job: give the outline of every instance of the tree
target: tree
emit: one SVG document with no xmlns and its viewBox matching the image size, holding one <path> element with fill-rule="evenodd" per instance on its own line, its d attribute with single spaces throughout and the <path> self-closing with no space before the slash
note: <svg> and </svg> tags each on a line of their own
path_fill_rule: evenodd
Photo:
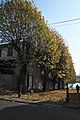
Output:
<svg viewBox="0 0 80 120">
<path fill-rule="evenodd" d="M 66 64 L 67 70 L 67 76 L 66 74 L 67 78 L 67 82 L 74 83 L 76 80 L 76 74 L 74 66 L 71 55 L 69 54 L 71 53 L 67 54 L 67 66 Z"/>
<path fill-rule="evenodd" d="M 62 38 L 54 29 L 54 31 L 50 29 L 41 14 L 33 3 L 33 5 L 30 1 L 26 0 L 8 0 L 5 2 L 0 3 L 0 37 L 3 42 L 8 42 L 17 52 L 17 60 L 19 71 L 18 90 L 18 95 L 20 98 L 20 84 L 22 84 L 23 88 L 23 92 L 25 92 L 25 81 L 27 69 L 27 65 L 32 62 L 36 62 L 38 66 L 39 64 L 41 68 L 41 69 L 44 73 L 43 80 L 43 87 L 45 91 L 46 85 L 46 81 L 48 78 L 49 73 L 51 72 L 53 79 L 53 84 L 56 78 L 64 78 L 69 72 L 69 70 L 72 70 L 72 73 L 71 75 L 72 77 L 74 72 L 74 68 L 72 69 L 70 66 L 69 68 L 70 62 L 73 66 L 72 59 L 67 59 L 71 57 L 70 56 L 68 53 L 68 49 L 66 49 L 66 46 L 63 39 Z"/>
<path fill-rule="evenodd" d="M 4 1 L 2 5 L 0 2 L 0 14 L 1 12 L 0 17 L 0 37 L 3 42 L 8 42 L 17 52 L 17 61 L 19 68 L 19 72 L 18 89 L 18 95 L 20 98 L 20 84 L 24 85 L 23 86 L 23 92 L 25 92 L 25 80 L 27 68 L 27 63 L 28 65 L 31 59 L 31 54 L 29 52 L 31 51 L 29 51 L 32 47 L 33 41 L 32 43 L 32 39 L 34 28 L 34 21 L 35 17 L 34 15 L 35 11 L 35 7 L 32 7 L 32 6 L 31 2 L 30 2 L 26 0 L 22 1 L 24 0 L 7 0 L 5 3 Z"/>
</svg>

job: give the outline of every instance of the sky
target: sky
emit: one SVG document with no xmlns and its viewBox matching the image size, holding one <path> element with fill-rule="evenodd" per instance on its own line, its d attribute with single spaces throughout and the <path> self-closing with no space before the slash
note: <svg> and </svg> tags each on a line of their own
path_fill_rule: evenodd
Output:
<svg viewBox="0 0 80 120">
<path fill-rule="evenodd" d="M 55 30 L 59 32 L 60 35 L 64 38 L 65 42 L 69 49 L 70 54 L 71 54 L 74 65 L 75 70 L 77 75 L 80 75 L 80 51 L 79 53 L 80 47 L 80 20 L 76 20 L 71 22 L 67 22 L 63 24 L 64 23 L 58 24 L 51 24 L 53 23 L 69 20 L 80 18 L 80 0 L 33 0 L 36 5 L 37 9 L 42 12 L 42 17 L 43 15 L 46 21 L 47 19 L 49 26 L 50 27 L 54 29 L 55 27 Z"/>
</svg>

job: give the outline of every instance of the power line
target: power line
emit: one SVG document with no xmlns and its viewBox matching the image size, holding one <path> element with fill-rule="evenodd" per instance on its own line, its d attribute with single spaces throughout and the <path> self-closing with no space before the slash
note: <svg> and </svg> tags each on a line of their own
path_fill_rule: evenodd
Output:
<svg viewBox="0 0 80 120">
<path fill-rule="evenodd" d="M 61 27 L 73 25 L 78 24 L 80 24 L 80 22 L 75 22 L 77 23 L 73 23 L 63 24 L 59 24 L 58 25 L 56 24 L 51 26 L 57 27 Z"/>
<path fill-rule="evenodd" d="M 60 24 L 69 22 L 76 21 L 80 20 L 80 18 L 75 18 L 77 19 L 73 19 L 62 21 L 49 24 L 50 25 Z"/>
</svg>

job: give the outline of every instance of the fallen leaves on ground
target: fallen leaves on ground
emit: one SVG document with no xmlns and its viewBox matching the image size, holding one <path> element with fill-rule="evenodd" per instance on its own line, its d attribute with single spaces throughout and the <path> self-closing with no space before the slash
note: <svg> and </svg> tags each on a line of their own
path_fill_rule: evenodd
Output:
<svg viewBox="0 0 80 120">
<path fill-rule="evenodd" d="M 21 98 L 26 100 L 35 101 L 41 100 L 44 101 L 56 101 L 54 102 L 60 101 L 64 101 L 66 98 L 66 89 L 64 90 L 56 90 L 52 91 L 42 92 L 34 93 L 34 92 L 30 94 L 28 91 L 25 95 L 21 95 Z M 69 96 L 70 94 L 70 99 L 74 99 L 75 101 L 75 96 L 77 96 L 76 91 L 75 89 L 69 89 L 69 94 L 70 92 Z M 9 96 L 14 98 L 18 97 L 18 94 L 14 92 L 9 91 L 4 93 L 8 93 Z"/>
<path fill-rule="evenodd" d="M 41 100 L 45 101 L 43 100 L 48 101 L 56 101 L 54 102 L 59 101 L 64 101 L 66 98 L 66 90 L 53 90 L 55 91 L 42 92 L 38 93 L 34 93 L 30 94 L 28 93 L 24 95 L 23 95 L 20 97 L 27 100 L 38 101 L 36 100 Z M 76 94 L 76 90 L 74 89 L 70 89 L 69 92 L 71 96 L 73 93 Z"/>
</svg>

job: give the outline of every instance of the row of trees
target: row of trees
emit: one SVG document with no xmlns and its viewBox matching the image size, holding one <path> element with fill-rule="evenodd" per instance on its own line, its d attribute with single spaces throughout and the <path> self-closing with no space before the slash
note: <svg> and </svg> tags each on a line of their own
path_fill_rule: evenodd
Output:
<svg viewBox="0 0 80 120">
<path fill-rule="evenodd" d="M 18 55 L 17 58 L 17 62 L 19 66 L 19 87 L 18 92 L 20 95 L 20 85 L 21 81 L 24 89 L 23 91 L 25 91 L 25 80 L 27 69 L 27 65 L 33 62 L 35 62 L 41 67 L 41 71 L 44 71 L 43 80 L 43 90 L 46 90 L 46 81 L 50 73 L 52 75 L 53 79 L 53 86 L 55 86 L 55 82 L 57 77 L 58 82 L 63 81 L 63 82 L 67 80 L 67 82 L 70 81 L 74 81 L 75 79 L 75 72 L 72 59 L 67 46 L 66 45 L 63 38 L 61 36 L 56 30 L 53 30 L 48 27 L 47 23 L 44 18 L 38 10 L 34 3 L 27 0 L 5 0 L 7 1 L 2 0 L 2 1 L 0 4 L 0 38 L 2 41 L 3 42 L 9 42 L 12 47 L 16 50 Z"/>
</svg>

